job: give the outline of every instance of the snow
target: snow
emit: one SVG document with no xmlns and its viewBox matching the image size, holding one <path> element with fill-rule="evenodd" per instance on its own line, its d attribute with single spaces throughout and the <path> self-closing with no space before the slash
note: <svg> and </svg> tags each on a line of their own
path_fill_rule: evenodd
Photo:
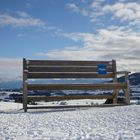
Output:
<svg viewBox="0 0 140 140">
<path fill-rule="evenodd" d="M 0 140 L 140 140 L 140 105 L 133 105 L 117 107 L 94 108 L 78 109 L 72 109 L 50 110 L 29 110 L 26 114 L 21 110 L 22 106 L 21 104 L 6 102 L 0 102 Z"/>
<path fill-rule="evenodd" d="M 18 103 L 10 102 L 0 102 L 0 113 L 3 112 L 11 111 L 15 111 L 21 109 L 22 109 L 22 107 L 23 105 Z"/>
<path fill-rule="evenodd" d="M 105 103 L 106 99 L 100 99 L 98 100 L 94 99 L 96 100 L 91 99 L 81 100 L 83 99 L 79 100 L 67 100 L 59 101 L 47 102 L 41 101 L 43 102 L 39 101 L 41 102 L 36 102 L 37 104 L 37 106 L 56 106 L 65 104 L 66 105 L 89 105 L 96 104 L 94 105 L 101 104 Z M 30 106 L 35 106 L 33 105 L 27 105 Z"/>
<path fill-rule="evenodd" d="M 0 99 L 5 100 L 3 99 L 9 98 L 9 95 L 12 94 L 23 94 L 21 92 L 9 91 L 0 91 Z"/>
</svg>

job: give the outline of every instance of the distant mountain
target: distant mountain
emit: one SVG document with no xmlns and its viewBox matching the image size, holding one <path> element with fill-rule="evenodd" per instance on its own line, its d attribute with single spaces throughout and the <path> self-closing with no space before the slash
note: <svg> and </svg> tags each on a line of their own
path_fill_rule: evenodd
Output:
<svg viewBox="0 0 140 140">
<path fill-rule="evenodd" d="M 14 89 L 18 88 L 18 89 L 22 87 L 22 81 L 20 80 L 16 80 L 18 81 L 8 81 L 6 82 L 0 81 L 0 88 L 10 89 Z"/>
<path fill-rule="evenodd" d="M 136 73 L 133 73 L 129 75 L 130 86 L 131 85 L 140 85 L 140 72 Z M 119 82 L 123 82 L 124 80 L 124 76 L 123 76 L 119 78 L 118 79 Z"/>
<path fill-rule="evenodd" d="M 22 86 L 22 80 L 12 81 L 5 82 L 0 79 L 0 88 L 5 88 L 9 89 L 16 88 L 21 88 Z M 59 81 L 59 83 L 94 83 L 105 82 L 105 80 L 99 81 L 101 80 L 86 79 L 87 80 L 81 79 L 77 80 L 63 80 Z M 140 72 L 136 73 L 133 73 L 129 75 L 130 83 L 132 85 L 140 85 Z M 51 79 L 47 80 L 39 81 L 37 82 L 52 83 L 58 83 L 58 81 L 59 80 L 54 80 Z M 119 82 L 123 82 L 124 80 L 124 76 L 119 78 L 118 79 Z M 36 81 L 33 82 L 36 83 Z"/>
<path fill-rule="evenodd" d="M 64 80 L 58 80 L 49 79 L 45 80 L 40 80 L 30 81 L 33 83 L 45 83 L 49 84 L 50 83 L 55 84 L 59 83 L 62 84 L 67 83 L 68 84 L 73 83 L 77 84 L 75 83 L 82 83 L 80 84 L 85 83 L 96 83 L 103 82 L 106 80 L 102 80 L 102 81 L 98 79 L 99 80 L 91 79 L 84 79 L 72 80 L 68 80 L 62 79 Z M 21 80 L 13 81 L 7 81 L 7 82 L 0 80 L 0 88 L 9 89 L 22 88 L 22 81 Z"/>
</svg>

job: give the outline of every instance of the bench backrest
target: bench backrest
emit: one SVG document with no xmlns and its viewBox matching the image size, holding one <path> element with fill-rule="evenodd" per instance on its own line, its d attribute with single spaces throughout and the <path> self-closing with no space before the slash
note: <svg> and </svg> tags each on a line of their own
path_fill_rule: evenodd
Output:
<svg viewBox="0 0 140 140">
<path fill-rule="evenodd" d="M 23 68 L 24 72 L 27 72 L 27 79 L 53 78 L 113 78 L 114 80 L 116 73 L 116 62 L 115 60 L 109 61 L 72 61 L 66 60 L 68 61 L 62 60 L 29 60 L 23 59 Z M 107 72 L 104 74 L 99 74 L 99 66 L 105 66 Z"/>
</svg>

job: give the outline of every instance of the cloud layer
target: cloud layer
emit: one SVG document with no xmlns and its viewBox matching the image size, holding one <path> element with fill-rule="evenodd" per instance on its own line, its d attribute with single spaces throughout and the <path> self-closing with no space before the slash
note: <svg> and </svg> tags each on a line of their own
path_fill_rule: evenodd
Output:
<svg viewBox="0 0 140 140">
<path fill-rule="evenodd" d="M 78 44 L 79 42 L 83 42 L 83 46 L 78 46 L 77 44 L 77 47 L 69 46 L 62 50 L 52 50 L 46 53 L 42 52 L 37 55 L 45 56 L 49 57 L 51 59 L 70 59 L 89 60 L 110 60 L 115 59 L 118 61 L 119 69 L 121 70 L 125 70 L 138 71 L 140 68 L 139 64 L 140 56 L 139 57 L 140 51 L 140 36 L 139 34 L 135 34 L 131 31 L 130 33 L 119 30 L 108 30 L 103 29 L 99 30 L 98 34 L 84 33 L 60 33 L 61 36 L 68 38 L 74 41 Z"/>
<path fill-rule="evenodd" d="M 101 18 L 105 18 L 103 17 L 106 16 L 110 17 L 110 20 L 116 20 L 116 19 L 122 23 L 122 22 L 127 21 L 129 25 L 139 25 L 140 23 L 140 2 L 139 2 L 135 0 L 132 2 L 127 1 L 125 0 L 121 0 L 115 3 L 111 3 L 111 5 L 108 0 L 95 0 L 89 5 L 85 7 L 82 7 L 79 5 L 75 3 L 69 3 L 66 5 L 70 8 L 69 9 L 76 13 L 78 13 L 84 16 L 90 17 L 89 18 L 91 22 L 94 22 L 101 22 Z M 128 24 L 126 22 L 124 23 Z"/>
<path fill-rule="evenodd" d="M 0 82 L 4 81 L 2 82 L 8 81 L 17 80 L 21 79 L 22 75 L 22 60 L 18 58 L 0 58 Z"/>
<path fill-rule="evenodd" d="M 67 46 L 61 50 L 54 49 L 56 50 L 51 50 L 47 52 L 41 52 L 36 54 L 38 55 L 45 56 L 51 59 L 68 59 L 101 60 L 107 60 L 116 59 L 117 61 L 119 71 L 120 70 L 127 70 L 135 72 L 136 71 L 140 71 L 140 67 L 139 62 L 140 58 L 139 53 L 140 55 L 140 32 L 136 29 L 140 29 L 139 25 L 140 23 L 140 2 L 130 2 L 122 0 L 115 3 L 109 3 L 105 0 L 97 1 L 99 0 L 95 0 L 88 5 L 84 6 L 79 5 L 75 2 L 76 3 L 68 3 L 67 6 L 71 11 L 81 15 L 89 17 L 89 21 L 95 23 L 94 26 L 98 25 L 102 22 L 104 26 L 100 28 L 96 28 L 96 33 L 74 32 L 68 33 L 62 32 L 58 32 L 57 35 L 66 38 L 73 40 L 75 42 L 75 46 Z M 108 17 L 108 19 L 104 19 L 104 17 Z M 82 47 L 78 45 L 82 43 Z M 86 3 L 86 1 L 83 2 Z"/>
<path fill-rule="evenodd" d="M 130 26 L 131 25 L 135 25 L 140 24 L 140 3 L 132 2 L 128 2 L 130 3 L 117 3 L 113 5 L 107 5 L 103 7 L 103 11 L 106 15 L 106 13 L 110 13 L 110 11 L 113 15 L 113 18 L 117 18 L 116 17 L 120 19 L 122 21 L 129 21 Z"/>
<path fill-rule="evenodd" d="M 46 23 L 41 20 L 37 18 L 34 18 L 28 14 L 24 12 L 15 12 L 14 16 L 13 14 L 4 13 L 0 13 L 0 25 L 2 26 L 6 26 L 21 27 L 44 27 Z"/>
</svg>

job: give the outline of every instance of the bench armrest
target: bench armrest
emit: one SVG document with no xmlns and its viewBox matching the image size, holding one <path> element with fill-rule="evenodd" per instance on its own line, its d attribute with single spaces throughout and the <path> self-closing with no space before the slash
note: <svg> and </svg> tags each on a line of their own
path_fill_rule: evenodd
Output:
<svg viewBox="0 0 140 140">
<path fill-rule="evenodd" d="M 128 74 L 132 72 L 127 71 L 119 71 L 115 73 L 118 74 Z"/>
</svg>

